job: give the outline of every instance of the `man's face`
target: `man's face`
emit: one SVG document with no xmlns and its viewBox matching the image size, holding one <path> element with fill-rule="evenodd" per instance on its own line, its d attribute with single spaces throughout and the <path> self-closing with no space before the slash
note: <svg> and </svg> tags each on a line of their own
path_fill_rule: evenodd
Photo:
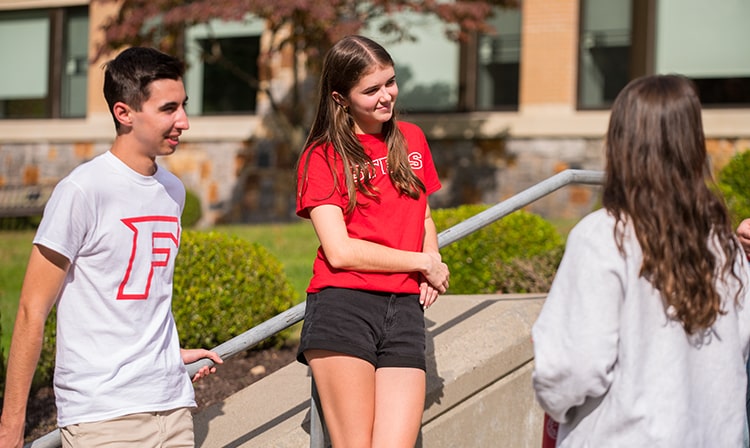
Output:
<svg viewBox="0 0 750 448">
<path fill-rule="evenodd" d="M 150 96 L 142 105 L 140 111 L 132 111 L 132 134 L 140 144 L 141 150 L 151 157 L 169 155 L 176 150 L 181 133 L 189 128 L 189 124 L 185 108 L 187 97 L 182 80 L 161 79 L 153 82 L 149 85 Z"/>
</svg>

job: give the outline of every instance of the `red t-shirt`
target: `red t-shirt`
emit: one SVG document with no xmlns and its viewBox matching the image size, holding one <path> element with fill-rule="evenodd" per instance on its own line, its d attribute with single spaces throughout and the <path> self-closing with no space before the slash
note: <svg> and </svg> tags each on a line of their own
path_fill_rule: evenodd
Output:
<svg viewBox="0 0 750 448">
<path fill-rule="evenodd" d="M 399 193 L 391 183 L 386 165 L 387 149 L 381 135 L 357 135 L 360 141 L 373 162 L 375 175 L 371 182 L 378 189 L 377 200 L 357 192 L 358 204 L 350 215 L 345 214 L 345 222 L 350 237 L 369 241 L 390 247 L 414 252 L 422 250 L 425 230 L 424 219 L 428 195 L 438 190 L 441 186 L 426 139 L 420 128 L 411 123 L 399 122 L 399 127 L 407 140 L 409 164 L 426 187 L 426 192 L 416 200 Z M 337 171 L 338 185 L 333 189 L 334 180 L 325 157 L 335 158 L 335 153 L 330 146 L 318 146 L 311 149 L 307 178 L 303 181 L 304 162 L 299 164 L 298 173 L 297 216 L 310 219 L 310 208 L 325 204 L 333 204 L 346 210 L 348 199 L 341 159 L 336 157 L 335 167 Z M 418 273 L 385 273 L 359 272 L 336 269 L 329 265 L 320 246 L 313 267 L 313 276 L 306 292 L 317 292 L 326 287 L 336 287 L 396 293 L 419 293 Z"/>
</svg>

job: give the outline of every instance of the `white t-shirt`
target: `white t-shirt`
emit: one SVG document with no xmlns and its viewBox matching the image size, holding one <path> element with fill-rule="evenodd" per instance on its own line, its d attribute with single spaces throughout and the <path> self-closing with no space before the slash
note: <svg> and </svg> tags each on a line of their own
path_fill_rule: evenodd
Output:
<svg viewBox="0 0 750 448">
<path fill-rule="evenodd" d="M 78 167 L 57 185 L 47 205 L 34 242 L 60 253 L 72 262 L 57 304 L 57 345 L 54 381 L 59 426 L 105 420 L 130 413 L 159 411 L 195 406 L 193 389 L 180 355 L 178 336 L 171 311 L 173 269 L 180 242 L 180 219 L 185 197 L 184 187 L 178 178 L 160 166 L 154 176 L 142 176 L 131 169 L 111 153 L 107 152 Z"/>
<path fill-rule="evenodd" d="M 733 304 L 738 285 L 734 277 L 718 285 L 726 314 L 718 316 L 708 335 L 689 337 L 680 323 L 667 317 L 659 292 L 639 274 L 642 263 L 642 252 L 630 226 L 624 240 L 626 258 L 618 251 L 613 235 L 614 218 L 602 208 L 584 218 L 569 234 L 565 254 L 540 315 L 532 330 L 535 354 L 534 387 L 542 408 L 561 423 L 558 434 L 558 447 L 741 447 L 745 425 L 746 361 L 750 342 L 750 284 L 744 255 L 738 252 L 734 268 L 746 286 L 738 307 Z"/>
</svg>

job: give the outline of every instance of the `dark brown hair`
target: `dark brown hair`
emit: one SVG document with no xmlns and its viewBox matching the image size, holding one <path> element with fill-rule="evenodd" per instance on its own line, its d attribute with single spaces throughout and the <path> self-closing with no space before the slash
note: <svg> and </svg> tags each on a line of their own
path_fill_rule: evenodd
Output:
<svg viewBox="0 0 750 448">
<path fill-rule="evenodd" d="M 616 218 L 615 237 L 620 251 L 624 254 L 623 239 L 626 223 L 631 223 L 643 253 L 643 261 L 640 273 L 660 291 L 668 315 L 680 321 L 688 334 L 709 328 L 723 311 L 721 298 L 716 287 L 717 278 L 726 279 L 730 274 L 740 281 L 733 268 L 739 250 L 723 200 L 710 188 L 713 183 L 703 133 L 700 102 L 692 82 L 682 76 L 670 75 L 655 75 L 632 80 L 620 93 L 613 104 L 606 141 L 606 179 L 603 191 L 603 206 Z"/>
<path fill-rule="evenodd" d="M 344 38 L 336 43 L 326 54 L 323 65 L 320 82 L 318 107 L 314 121 L 298 163 L 304 163 L 304 169 L 298 191 L 302 191 L 308 174 L 309 160 L 313 147 L 321 146 L 328 151 L 327 160 L 334 177 L 331 194 L 335 191 L 339 182 L 334 165 L 339 160 L 343 163 L 345 180 L 348 196 L 348 203 L 345 212 L 350 213 L 356 206 L 356 193 L 359 192 L 370 197 L 377 197 L 377 190 L 372 186 L 370 176 L 373 165 L 353 130 L 354 123 L 348 112 L 334 101 L 333 93 L 337 92 L 346 97 L 361 78 L 378 67 L 394 66 L 392 58 L 382 46 L 368 38 L 354 35 Z M 416 199 L 426 191 L 425 186 L 412 170 L 408 162 L 407 143 L 397 124 L 395 109 L 390 120 L 383 124 L 382 133 L 388 149 L 387 163 L 389 168 L 391 181 L 400 192 Z"/>
</svg>

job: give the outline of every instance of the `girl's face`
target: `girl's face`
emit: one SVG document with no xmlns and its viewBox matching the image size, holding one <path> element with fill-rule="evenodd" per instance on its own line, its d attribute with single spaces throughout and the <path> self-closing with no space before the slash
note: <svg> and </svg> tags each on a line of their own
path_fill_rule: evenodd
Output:
<svg viewBox="0 0 750 448">
<path fill-rule="evenodd" d="M 335 100 L 343 106 L 347 106 L 354 122 L 354 133 L 359 134 L 376 134 L 382 132 L 382 125 L 392 117 L 395 103 L 398 93 L 394 67 L 390 66 L 378 66 L 360 79 L 352 88 L 346 97 L 341 95 L 337 92 L 332 93 Z"/>
</svg>

